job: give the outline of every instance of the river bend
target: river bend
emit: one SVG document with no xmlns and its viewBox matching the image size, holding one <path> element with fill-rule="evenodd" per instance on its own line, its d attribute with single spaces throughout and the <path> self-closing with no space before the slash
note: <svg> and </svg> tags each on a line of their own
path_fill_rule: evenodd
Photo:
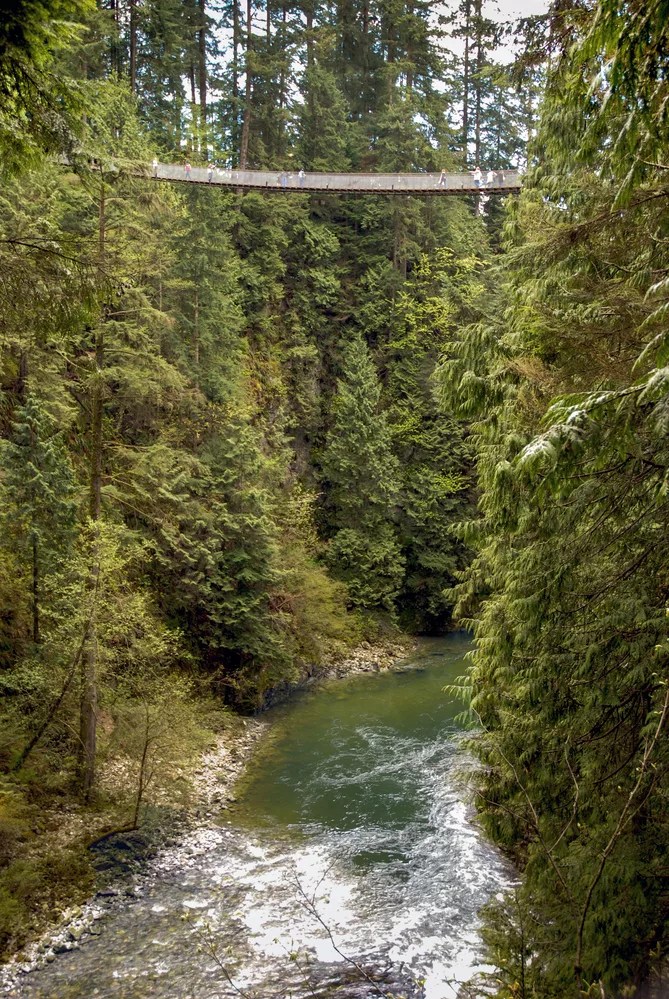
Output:
<svg viewBox="0 0 669 999">
<path fill-rule="evenodd" d="M 186 844 L 164 851 L 125 908 L 104 915 L 97 926 L 101 932 L 22 981 L 20 995 L 28 997 L 143 999 L 210 999 L 244 994 L 255 999 L 306 999 L 343 966 L 342 954 L 360 964 L 391 961 L 422 982 L 426 999 L 455 999 L 458 987 L 478 966 L 477 910 L 508 881 L 509 869 L 476 829 L 463 787 L 463 774 L 471 767 L 455 717 L 460 708 L 442 688 L 463 672 L 468 638 L 460 634 L 424 640 L 399 672 L 358 676 L 326 684 L 275 710 L 273 732 L 252 763 L 233 812 L 226 812 L 219 826 L 199 830 Z M 337 995 L 367 995 L 354 989 Z"/>
</svg>

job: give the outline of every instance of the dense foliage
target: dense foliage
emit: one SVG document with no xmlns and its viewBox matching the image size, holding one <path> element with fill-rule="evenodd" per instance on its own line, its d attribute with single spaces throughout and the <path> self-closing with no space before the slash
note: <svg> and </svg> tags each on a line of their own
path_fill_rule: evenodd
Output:
<svg viewBox="0 0 669 999">
<path fill-rule="evenodd" d="M 554 68 L 535 149 L 536 167 L 506 228 L 506 253 L 497 270 L 496 318 L 465 330 L 441 368 L 442 394 L 475 422 L 482 516 L 465 534 L 478 553 L 459 588 L 460 609 L 478 636 L 468 688 L 472 713 L 483 731 L 473 742 L 485 766 L 476 786 L 483 822 L 494 837 L 515 855 L 524 870 L 519 888 L 489 907 L 487 936 L 503 996 L 619 995 L 624 986 L 639 983 L 666 947 L 667 851 L 669 844 L 667 721 L 669 716 L 667 494 L 668 449 L 666 127 L 664 119 L 667 85 L 659 54 L 665 47 L 666 22 L 659 9 L 602 3 L 584 20 L 581 10 L 571 26 L 580 42 Z"/>
</svg>

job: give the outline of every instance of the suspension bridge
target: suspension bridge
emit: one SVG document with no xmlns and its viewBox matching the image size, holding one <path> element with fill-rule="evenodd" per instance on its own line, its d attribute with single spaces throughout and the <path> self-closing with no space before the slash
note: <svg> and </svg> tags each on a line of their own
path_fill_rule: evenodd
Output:
<svg viewBox="0 0 669 999">
<path fill-rule="evenodd" d="M 150 169 L 151 177 L 158 181 L 189 183 L 235 189 L 245 189 L 279 193 L 324 193 L 382 195 L 417 195 L 426 196 L 471 194 L 504 195 L 519 193 L 521 185 L 521 173 L 517 170 L 483 171 L 480 178 L 473 173 L 333 173 L 291 171 L 273 171 L 222 169 L 212 166 L 204 167 L 155 163 Z"/>
</svg>

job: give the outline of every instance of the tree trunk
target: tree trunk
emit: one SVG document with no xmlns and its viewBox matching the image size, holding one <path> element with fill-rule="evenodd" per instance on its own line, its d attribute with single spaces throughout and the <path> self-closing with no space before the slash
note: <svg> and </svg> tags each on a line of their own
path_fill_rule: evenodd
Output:
<svg viewBox="0 0 669 999">
<path fill-rule="evenodd" d="M 39 570 L 38 547 L 37 537 L 33 534 L 32 543 L 32 636 L 34 644 L 40 644 L 39 604 Z"/>
<path fill-rule="evenodd" d="M 137 0 L 130 0 L 130 21 L 129 25 L 130 37 L 130 86 L 132 94 L 136 94 L 137 60 Z"/>
<path fill-rule="evenodd" d="M 313 5 L 310 1 L 306 7 L 306 42 L 307 68 L 312 70 L 314 63 L 314 49 L 313 26 L 314 12 Z M 283 19 L 285 22 L 285 2 L 283 8 Z M 283 40 L 285 49 L 285 37 Z"/>
<path fill-rule="evenodd" d="M 100 322 L 95 335 L 95 377 L 91 410 L 91 434 L 92 438 L 91 457 L 90 498 L 89 507 L 91 520 L 95 521 L 99 520 L 101 505 L 102 448 L 103 401 L 102 386 L 100 382 L 104 361 L 104 333 L 103 322 Z"/>
<path fill-rule="evenodd" d="M 198 84 L 200 103 L 200 119 L 201 133 L 204 139 L 204 148 L 205 156 L 207 155 L 206 142 L 207 96 L 207 26 L 205 0 L 199 0 L 199 7 L 200 23 L 198 33 Z"/>
<path fill-rule="evenodd" d="M 246 38 L 245 93 L 243 120 L 240 150 L 240 167 L 243 171 L 247 168 L 250 131 L 251 113 L 252 80 L 251 65 L 252 39 L 252 0 L 247 0 Z"/>
<path fill-rule="evenodd" d="M 122 71 L 120 36 L 120 21 L 119 0 L 111 0 L 110 6 L 115 28 L 110 44 L 110 50 L 111 72 L 120 80 Z"/>
<path fill-rule="evenodd" d="M 196 87 L 195 64 L 193 59 L 191 57 L 188 75 L 190 87 L 191 103 L 193 109 L 197 106 L 196 95 Z"/>
<path fill-rule="evenodd" d="M 233 27 L 232 31 L 233 37 L 232 70 L 232 121 L 231 130 L 232 148 L 236 150 L 239 146 L 239 58 L 240 30 L 239 5 L 238 0 L 233 0 L 232 4 L 233 16 Z"/>
<path fill-rule="evenodd" d="M 395 41 L 393 37 L 393 33 L 394 27 L 389 16 L 386 26 L 387 48 L 387 61 L 388 67 L 393 67 L 395 62 Z M 394 69 L 387 73 L 387 82 L 388 88 L 387 97 L 389 106 L 393 105 L 396 92 L 397 75 Z"/>
<path fill-rule="evenodd" d="M 80 778 L 81 790 L 84 800 L 88 800 L 94 783 L 95 775 L 97 708 L 97 674 L 98 642 L 96 608 L 100 574 L 99 526 L 101 507 L 102 456 L 103 396 L 102 373 L 104 366 L 104 318 L 102 316 L 95 335 L 95 367 L 91 403 L 90 485 L 89 512 L 93 530 L 92 564 L 88 582 L 90 612 L 82 664 L 80 712 Z M 106 232 L 106 210 L 104 180 L 100 192 L 99 211 L 98 255 L 100 269 L 104 267 Z"/>
<path fill-rule="evenodd" d="M 470 0 L 465 0 L 465 41 L 463 75 L 463 147 L 465 166 L 467 166 L 469 161 L 469 98 L 470 76 L 470 60 L 469 47 L 471 7 Z"/>
<path fill-rule="evenodd" d="M 200 349 L 200 334 L 199 311 L 199 292 L 196 286 L 194 297 L 193 336 L 193 353 L 195 369 L 195 383 L 198 388 L 199 386 Z"/>
<path fill-rule="evenodd" d="M 394 230 L 393 263 L 394 267 L 406 281 L 407 275 L 407 264 L 404 235 L 405 235 L 403 214 L 399 208 L 395 206 L 394 211 Z"/>
<path fill-rule="evenodd" d="M 142 752 L 135 803 L 131 829 L 138 829 L 139 818 L 141 806 L 147 782 L 147 767 L 151 742 L 150 733 L 150 714 L 148 705 L 145 705 L 145 726 Z"/>
<path fill-rule="evenodd" d="M 200 144 L 199 109 L 197 99 L 197 88 L 199 53 L 198 55 L 199 42 L 198 19 L 199 21 L 198 0 L 187 0 L 188 60 L 188 69 L 187 74 L 190 93 L 190 130 L 191 136 L 190 149 L 200 151 Z"/>
<path fill-rule="evenodd" d="M 286 103 L 286 60 L 287 12 L 286 3 L 285 0 L 282 5 L 281 36 L 280 38 L 282 57 L 280 68 L 279 89 L 279 105 L 282 110 Z M 313 40 L 310 36 L 309 31 L 309 23 L 313 28 L 313 15 L 311 11 L 307 11 L 307 66 L 313 63 Z"/>
<path fill-rule="evenodd" d="M 80 708 L 80 783 L 82 796 L 86 802 L 89 798 L 95 781 L 96 734 L 97 710 L 97 629 L 94 618 L 90 626 L 87 641 L 86 653 L 82 660 L 82 684 Z M 92 575 L 91 584 L 95 575 L 96 581 L 99 574 L 99 569 Z M 96 599 L 95 593 L 91 598 Z"/>
<path fill-rule="evenodd" d="M 532 86 L 532 81 L 528 80 L 525 93 L 525 112 L 527 128 L 527 141 L 528 147 L 532 140 L 534 133 L 534 114 Z"/>
<path fill-rule="evenodd" d="M 482 71 L 483 67 L 482 10 L 482 0 L 475 0 L 476 36 L 476 60 L 475 83 L 475 164 L 480 166 L 481 158 L 481 123 L 482 101 Z"/>
<path fill-rule="evenodd" d="M 413 85 L 413 63 L 414 51 L 412 41 L 412 35 L 410 31 L 407 40 L 406 58 L 407 60 L 406 87 L 407 97 L 411 96 Z M 407 14 L 410 19 L 414 14 L 413 4 L 411 2 L 407 4 Z"/>
<path fill-rule="evenodd" d="M 100 381 L 104 356 L 103 330 L 101 325 L 96 337 L 96 375 L 91 406 L 90 516 L 93 529 L 92 563 L 88 583 L 88 590 L 91 609 L 82 664 L 80 715 L 80 755 L 81 789 L 84 799 L 88 799 L 94 783 L 95 773 L 97 708 L 97 674 L 98 642 L 96 609 L 100 574 L 100 562 L 99 525 L 101 502 L 103 398 Z"/>
<path fill-rule="evenodd" d="M 26 400 L 26 393 L 28 373 L 28 350 L 22 349 L 19 354 L 18 369 L 18 376 L 16 384 L 16 393 L 19 403 L 24 404 Z"/>
</svg>

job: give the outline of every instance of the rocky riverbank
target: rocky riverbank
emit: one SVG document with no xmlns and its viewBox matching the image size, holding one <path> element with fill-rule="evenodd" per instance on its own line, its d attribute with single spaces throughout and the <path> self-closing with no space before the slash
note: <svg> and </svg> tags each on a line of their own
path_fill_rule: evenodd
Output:
<svg viewBox="0 0 669 999">
<path fill-rule="evenodd" d="M 261 716 L 243 719 L 231 716 L 225 730 L 217 736 L 215 744 L 202 755 L 196 770 L 183 776 L 190 785 L 187 807 L 163 797 L 149 806 L 139 829 L 105 833 L 110 827 L 110 816 L 104 812 L 94 813 L 74 804 L 67 810 L 54 815 L 50 828 L 33 847 L 32 855 L 77 851 L 90 862 L 89 876 L 73 879 L 64 895 L 36 914 L 30 942 L 1 970 L 0 986 L 5 994 L 14 995 L 21 975 L 34 968 L 53 961 L 58 953 L 76 948 L 86 937 L 98 935 L 106 917 L 111 911 L 141 894 L 151 861 L 164 850 L 181 843 L 201 828 L 213 825 L 236 800 L 235 788 L 256 748 L 271 727 L 271 717 Z M 376 644 L 364 643 L 345 658 L 331 662 L 314 673 L 309 683 L 389 669 L 413 647 L 411 640 L 395 640 Z M 112 783 L 119 775 L 102 774 L 103 781 Z M 91 899 L 91 887 L 98 889 Z"/>
<path fill-rule="evenodd" d="M 329 663 L 320 671 L 316 674 L 316 678 L 342 678 L 359 673 L 378 672 L 392 668 L 398 660 L 409 655 L 416 645 L 415 640 L 407 636 L 402 636 L 392 640 L 376 643 L 364 642 L 349 655 L 342 660 Z"/>
<path fill-rule="evenodd" d="M 74 805 L 54 818 L 54 825 L 32 847 L 31 858 L 44 853 L 77 852 L 88 857 L 89 877 L 73 878 L 68 890 L 48 908 L 35 913 L 31 940 L 0 971 L 0 992 L 20 996 L 20 980 L 23 974 L 54 960 L 57 954 L 74 949 L 87 937 L 98 935 L 106 917 L 115 909 L 142 894 L 152 861 L 164 850 L 181 843 L 203 825 L 213 823 L 234 800 L 234 787 L 269 723 L 264 719 L 238 719 L 231 716 L 230 723 L 200 760 L 197 769 L 187 777 L 191 786 L 187 807 L 168 798 L 148 806 L 141 827 L 104 834 L 110 825 L 110 815 L 103 811 L 94 814 Z M 104 773 L 101 778 L 109 783 L 115 779 L 113 775 Z M 99 889 L 91 896 L 91 887 Z"/>
</svg>

